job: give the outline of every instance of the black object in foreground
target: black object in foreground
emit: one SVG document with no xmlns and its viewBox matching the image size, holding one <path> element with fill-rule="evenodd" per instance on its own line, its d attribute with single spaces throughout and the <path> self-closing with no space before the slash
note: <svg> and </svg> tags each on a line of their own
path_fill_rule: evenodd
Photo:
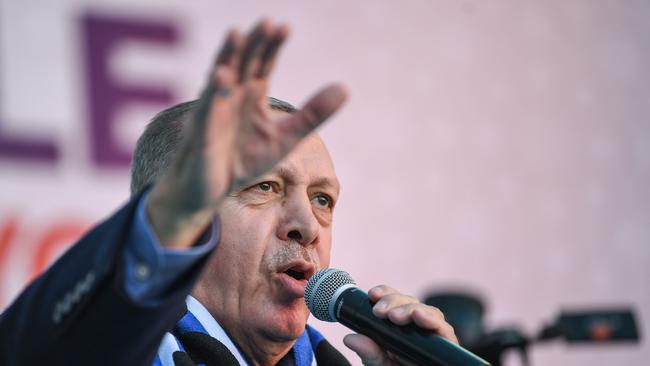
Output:
<svg viewBox="0 0 650 366">
<path fill-rule="evenodd" d="M 621 342 L 638 342 L 640 338 L 635 319 L 633 310 L 630 308 L 611 308 L 609 309 L 590 309 L 565 311 L 561 312 L 553 324 L 547 326 L 539 333 L 538 340 L 546 340 L 558 337 L 565 338 L 568 343 L 598 343 Z"/>
<path fill-rule="evenodd" d="M 442 337 L 418 327 L 413 324 L 402 326 L 396 325 L 388 320 L 376 317 L 372 312 L 372 305 L 367 294 L 356 286 L 354 281 L 347 272 L 329 268 L 318 272 L 308 281 L 305 293 L 305 301 L 312 314 L 320 320 L 332 322 L 338 321 L 349 328 L 372 339 L 385 349 L 398 356 L 422 366 L 480 366 L 489 365 L 488 362 Z"/>
</svg>

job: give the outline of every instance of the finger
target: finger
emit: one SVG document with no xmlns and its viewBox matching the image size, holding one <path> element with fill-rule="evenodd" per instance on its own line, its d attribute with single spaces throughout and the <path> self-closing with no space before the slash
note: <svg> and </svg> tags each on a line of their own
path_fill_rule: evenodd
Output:
<svg viewBox="0 0 650 366">
<path fill-rule="evenodd" d="M 347 91 L 342 85 L 334 84 L 324 88 L 308 101 L 299 111 L 279 122 L 278 129 L 285 152 L 289 151 L 304 137 L 310 133 L 338 110 L 347 98 Z"/>
<path fill-rule="evenodd" d="M 232 91 L 235 86 L 235 75 L 232 69 L 226 66 L 219 66 L 215 71 L 215 79 L 216 91 L 212 97 L 211 105 L 212 104 L 210 120 L 215 120 L 223 123 L 233 120 L 230 118 L 225 115 L 231 113 L 231 103 L 229 103 L 229 99 L 231 96 Z"/>
<path fill-rule="evenodd" d="M 376 343 L 366 336 L 358 334 L 348 334 L 343 339 L 343 343 L 360 357 L 363 364 L 367 366 L 389 365 L 390 361 L 386 353 Z"/>
<path fill-rule="evenodd" d="M 288 36 L 289 32 L 289 28 L 285 25 L 280 25 L 282 26 L 277 27 L 266 49 L 263 53 L 261 57 L 261 65 L 259 71 L 258 77 L 262 78 L 266 78 L 271 72 L 275 63 L 277 57 L 276 57 L 280 48 Z"/>
<path fill-rule="evenodd" d="M 225 88 L 225 84 L 221 81 L 218 81 L 218 69 L 226 67 L 232 69 L 240 57 L 240 54 L 242 50 L 243 42 L 241 34 L 236 30 L 230 30 L 227 35 L 223 44 L 215 60 L 215 63 L 209 75 L 209 79 L 205 88 L 202 92 L 201 98 L 204 102 L 211 101 L 214 94 L 222 88 Z M 222 74 L 224 71 L 220 71 Z"/>
<path fill-rule="evenodd" d="M 395 293 L 399 292 L 398 291 L 389 286 L 385 285 L 379 285 L 370 289 L 368 292 L 369 297 L 371 301 L 375 302 L 379 301 L 380 298 L 389 294 Z"/>
<path fill-rule="evenodd" d="M 215 64 L 211 72 L 206 86 L 202 92 L 200 98 L 200 102 L 194 113 L 195 129 L 198 131 L 203 131 L 203 127 L 208 120 L 208 114 L 210 114 L 215 100 L 216 95 L 218 100 L 229 96 L 232 89 L 234 80 L 232 67 L 240 55 L 243 41 L 240 33 L 236 30 L 230 30 L 227 35 L 223 44 L 215 60 Z"/>
<path fill-rule="evenodd" d="M 254 75 L 259 74 L 259 68 L 261 64 L 261 53 L 265 48 L 270 39 L 269 39 L 272 28 L 270 21 L 265 19 L 258 24 L 248 36 L 245 42 L 239 66 L 239 82 L 242 83 Z"/>
<path fill-rule="evenodd" d="M 459 343 L 458 339 L 452 326 L 444 320 L 444 317 L 438 309 L 429 306 L 426 306 L 415 309 L 412 313 L 412 320 L 418 327 L 430 330 L 439 335 L 457 344 Z"/>
<path fill-rule="evenodd" d="M 212 120 L 223 123 L 232 120 L 226 116 L 230 111 L 230 106 L 226 99 L 229 97 L 235 81 L 235 75 L 232 69 L 226 66 L 221 65 L 216 67 L 213 76 L 214 82 L 209 84 L 203 91 L 198 105 L 194 115 L 194 130 L 199 134 L 203 134 L 205 130 L 205 125 Z"/>
<path fill-rule="evenodd" d="M 399 305 L 392 308 L 386 313 L 386 317 L 393 323 L 399 325 L 405 325 L 411 323 L 412 321 L 413 312 L 421 306 L 423 305 L 419 303 L 404 303 L 406 304 Z"/>
<path fill-rule="evenodd" d="M 238 51 L 241 51 L 241 48 L 243 41 L 241 34 L 235 29 L 229 31 L 224 42 L 224 43 L 215 60 L 215 69 L 219 66 L 225 65 L 230 66 L 234 58 Z"/>
<path fill-rule="evenodd" d="M 406 310 L 402 309 L 396 309 L 407 304 L 415 304 L 419 303 L 418 299 L 399 293 L 392 293 L 382 297 L 373 307 L 373 313 L 380 318 L 387 318 L 390 312 L 395 312 L 395 314 L 400 314 Z"/>
</svg>

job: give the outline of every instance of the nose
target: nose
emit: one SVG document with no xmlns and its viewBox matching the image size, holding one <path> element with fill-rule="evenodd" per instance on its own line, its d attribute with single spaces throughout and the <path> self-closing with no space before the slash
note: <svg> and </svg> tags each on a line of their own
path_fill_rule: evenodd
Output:
<svg viewBox="0 0 650 366">
<path fill-rule="evenodd" d="M 287 241 L 292 240 L 304 245 L 315 245 L 318 243 L 319 229 L 319 223 L 313 212 L 311 202 L 306 193 L 301 194 L 288 194 L 285 198 L 282 207 L 281 221 L 278 230 L 278 237 L 282 240 Z"/>
</svg>

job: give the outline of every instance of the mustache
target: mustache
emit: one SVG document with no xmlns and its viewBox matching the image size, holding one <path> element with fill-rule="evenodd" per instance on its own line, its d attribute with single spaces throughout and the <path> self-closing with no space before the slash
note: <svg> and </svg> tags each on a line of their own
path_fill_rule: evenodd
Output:
<svg viewBox="0 0 650 366">
<path fill-rule="evenodd" d="M 306 247 L 293 240 L 284 245 L 280 246 L 276 252 L 271 256 L 270 261 L 273 268 L 277 268 L 289 262 L 296 260 L 302 260 L 314 264 L 317 270 L 321 269 L 319 258 L 314 247 Z"/>
</svg>

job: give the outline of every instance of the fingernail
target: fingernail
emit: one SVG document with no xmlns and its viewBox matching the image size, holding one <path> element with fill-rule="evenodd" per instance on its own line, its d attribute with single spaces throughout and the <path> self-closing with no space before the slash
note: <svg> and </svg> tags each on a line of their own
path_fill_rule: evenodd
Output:
<svg viewBox="0 0 650 366">
<path fill-rule="evenodd" d="M 379 302 L 374 306 L 374 310 L 379 311 L 383 311 L 385 310 L 387 306 L 385 302 Z"/>
<path fill-rule="evenodd" d="M 377 287 L 370 289 L 369 292 L 368 292 L 370 296 L 376 297 L 380 297 L 381 293 L 382 293 L 380 288 Z"/>
</svg>

